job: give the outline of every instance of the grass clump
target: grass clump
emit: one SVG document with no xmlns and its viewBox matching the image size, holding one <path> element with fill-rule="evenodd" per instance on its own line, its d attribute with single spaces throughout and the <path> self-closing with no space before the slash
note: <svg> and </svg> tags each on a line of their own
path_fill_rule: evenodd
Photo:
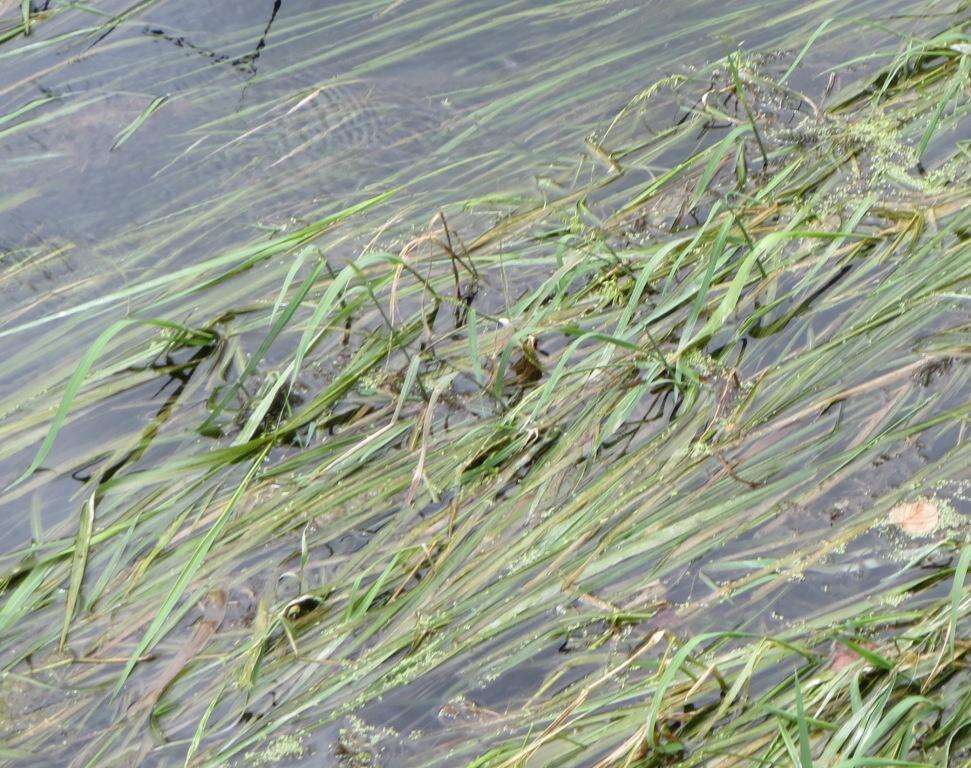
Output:
<svg viewBox="0 0 971 768">
<path fill-rule="evenodd" d="M 3 667 L 34 688 L 27 717 L 3 736 L 16 753 L 60 760 L 66 731 L 76 765 L 158 763 L 214 766 L 290 748 L 281 730 L 353 722 L 329 748 L 353 763 L 389 751 L 400 764 L 489 766 L 959 765 L 967 754 L 969 593 L 965 581 L 971 556 L 961 487 L 969 464 L 968 179 L 960 130 L 968 115 L 962 6 L 925 37 L 908 36 L 831 93 L 795 91 L 789 57 L 736 55 L 648 88 L 586 143 L 577 167 L 542 188 L 559 194 L 504 210 L 488 228 L 465 206 L 447 206 L 405 236 L 372 236 L 343 263 L 333 258 L 355 216 L 388 201 L 382 195 L 199 264 L 60 310 L 67 323 L 126 301 L 133 318 L 111 326 L 55 392 L 4 434 L 36 459 L 4 500 L 23 499 L 52 478 L 86 469 L 84 517 L 46 530 L 4 560 L 0 631 Z M 59 441 L 123 395 L 138 398 L 161 382 L 166 399 L 146 424 L 79 457 L 56 454 Z M 931 487 L 957 520 L 907 544 L 903 563 L 883 523 Z M 856 32 L 834 26 L 804 42 L 803 54 L 835 55 Z M 125 714 L 148 701 L 145 728 L 130 729 Z M 659 114 L 678 115 L 659 131 L 648 126 Z M 27 318 L 7 334 L 42 325 Z"/>
</svg>

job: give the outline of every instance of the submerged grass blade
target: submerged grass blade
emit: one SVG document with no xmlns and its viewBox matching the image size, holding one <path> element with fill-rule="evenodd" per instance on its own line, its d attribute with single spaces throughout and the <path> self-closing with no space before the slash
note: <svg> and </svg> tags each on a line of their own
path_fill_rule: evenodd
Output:
<svg viewBox="0 0 971 768">
<path fill-rule="evenodd" d="M 96 494 L 93 492 L 91 496 L 83 506 L 78 529 L 71 566 L 69 584 L 65 608 L 65 614 L 61 631 L 59 643 L 60 650 L 64 648 L 67 640 L 70 625 L 79 599 L 81 587 L 84 577 L 94 522 Z"/>
<path fill-rule="evenodd" d="M 147 119 L 160 109 L 168 99 L 167 95 L 155 97 L 150 103 L 130 124 L 117 134 L 111 146 L 109 151 L 115 151 L 120 147 L 143 125 Z"/>
<path fill-rule="evenodd" d="M 0 458 L 35 457 L 34 474 L 0 498 L 11 510 L 36 509 L 27 541 L 11 541 L 0 559 L 0 653 L 12 709 L 26 713 L 0 735 L 5 745 L 53 764 L 250 764 L 307 734 L 322 751 L 398 755 L 403 766 L 595 766 L 743 764 L 844 765 L 940 764 L 962 749 L 969 698 L 962 652 L 969 618 L 964 530 L 969 382 L 966 148 L 954 139 L 962 108 L 941 111 L 916 174 L 911 161 L 958 72 L 964 23 L 940 4 L 923 20 L 916 3 L 765 0 L 758 24 L 746 7 L 702 15 L 686 29 L 603 45 L 639 17 L 637 7 L 599 0 L 489 8 L 451 3 L 398 4 L 340 2 L 282 13 L 255 72 L 252 43 L 266 28 L 224 29 L 211 44 L 245 68 L 245 104 L 235 66 L 205 55 L 201 88 L 168 79 L 138 93 L 172 93 L 195 109 L 142 124 L 139 138 L 193 124 L 151 179 L 177 194 L 151 218 L 97 233 L 110 268 L 14 304 L 0 333 L 11 378 L 0 392 Z M 334 152 L 317 130 L 312 152 L 258 143 L 315 105 L 286 78 L 347 62 L 356 84 L 380 84 L 383 70 L 536 25 L 533 53 L 504 63 L 503 83 L 448 91 L 448 125 L 423 155 L 375 177 L 359 173 L 362 152 Z M 4 288 L 78 253 L 72 244 L 16 244 L 0 263 Z M 6 110 L 4 142 L 73 114 L 21 87 Z M 172 44 L 134 30 L 92 50 L 84 62 L 120 92 L 131 80 L 107 61 L 132 46 Z M 702 66 L 705 36 L 743 34 L 767 39 L 776 52 L 744 51 Z M 77 37 L 4 47 L 24 70 Z M 146 702 L 152 716 L 135 727 L 101 698 L 107 690 Z M 197 597 L 225 590 L 230 613 L 190 625 Z M 389 711 L 428 722 L 403 745 L 382 720 Z M 96 493 L 97 522 L 76 519 L 76 483 Z M 535 161 L 538 191 L 503 191 Z M 580 115 L 625 106 L 603 133 Z M 658 66 L 676 73 L 645 89 L 630 77 Z M 392 212 L 377 209 L 378 189 L 405 189 Z M 562 58 L 542 55 L 547 33 L 564 43 Z M 341 39 L 308 55 L 298 40 Z M 814 74 L 840 72 L 836 97 Z M 122 311 L 131 326 L 100 339 Z M 371 141 L 366 160 L 381 165 L 382 141 Z M 176 45 L 178 71 L 198 54 Z M 572 130 L 579 161 L 557 141 Z M 900 506 L 922 518 L 904 531 Z M 767 155 L 753 164 L 754 130 Z"/>
<path fill-rule="evenodd" d="M 169 619 L 172 612 L 201 567 L 205 559 L 234 512 L 237 504 L 258 470 L 269 449 L 268 445 L 254 461 L 247 473 L 239 483 L 224 508 L 192 551 L 153 618 L 121 672 L 112 691 L 113 696 L 118 694 L 132 670 L 146 651 L 152 648 L 161 636 L 161 631 Z"/>
</svg>

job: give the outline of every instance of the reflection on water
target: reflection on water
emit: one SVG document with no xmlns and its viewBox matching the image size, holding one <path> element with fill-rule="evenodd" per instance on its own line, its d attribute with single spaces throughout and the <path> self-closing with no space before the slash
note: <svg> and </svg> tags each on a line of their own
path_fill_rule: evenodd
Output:
<svg viewBox="0 0 971 768">
<path fill-rule="evenodd" d="M 576 140 L 660 70 L 719 54 L 725 45 L 718 37 L 773 38 L 785 29 L 758 29 L 744 7 L 766 3 L 734 4 L 729 13 L 718 3 L 628 5 L 599 2 L 556 4 L 519 2 L 359 2 L 343 4 L 263 0 L 228 3 L 207 1 L 151 3 L 106 34 L 84 33 L 91 16 L 73 7 L 37 23 L 30 40 L 12 42 L 2 51 L 5 80 L 0 86 L 0 116 L 34 105 L 0 127 L 0 182 L 5 190 L 25 187 L 24 165 L 31 167 L 27 185 L 36 197 L 0 222 L 0 240 L 7 249 L 67 240 L 91 250 L 138 226 L 165 230 L 158 221 L 195 205 L 212 205 L 234 190 L 242 194 L 229 211 L 213 212 L 234 241 L 253 235 L 253 225 L 272 216 L 301 215 L 323 198 L 333 203 L 367 187 L 405 183 L 420 188 L 419 178 L 447 164 L 475 158 L 475 172 L 456 189 L 441 175 L 426 186 L 445 199 L 522 183 L 575 145 Z M 168 100 L 113 152 L 117 138 L 160 95 Z M 209 241 L 180 256 L 181 260 L 198 259 L 227 244 Z M 124 10 L 124 3 L 108 4 L 104 11 Z M 799 3 L 775 2 L 782 9 Z"/>
</svg>

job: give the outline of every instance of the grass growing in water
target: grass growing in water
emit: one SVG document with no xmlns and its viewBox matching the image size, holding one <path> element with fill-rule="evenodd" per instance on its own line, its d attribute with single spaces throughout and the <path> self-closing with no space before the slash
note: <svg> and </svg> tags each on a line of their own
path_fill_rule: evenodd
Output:
<svg viewBox="0 0 971 768">
<path fill-rule="evenodd" d="M 340 722 L 339 759 L 432 765 L 816 765 L 959 764 L 968 749 L 967 566 L 968 281 L 971 277 L 966 162 L 968 39 L 965 28 L 942 23 L 939 34 L 906 40 L 885 62 L 830 93 L 797 93 L 786 77 L 791 60 L 742 53 L 635 97 L 606 131 L 587 141 L 575 184 L 538 207 L 521 207 L 476 236 L 462 230 L 463 211 L 448 209 L 394 250 L 375 240 L 343 268 L 325 258 L 354 209 L 63 312 L 66 319 L 137 298 L 140 314 L 107 330 L 49 405 L 7 422 L 7 452 L 51 438 L 33 473 L 5 490 L 6 500 L 23 498 L 53 475 L 89 471 L 77 518 L 5 557 L 0 627 L 5 675 L 5 761 L 217 765 L 264 753 L 294 728 Z M 140 432 L 105 442 L 90 457 L 57 459 L 58 434 L 124 393 L 145 399 L 162 382 L 165 399 Z M 659 100 L 685 118 L 658 133 L 644 126 L 642 108 Z M 917 502 L 934 524 L 914 537 L 900 530 L 898 509 Z M 201 299 L 213 310 L 176 323 L 171 312 Z M 285 276 L 259 265 L 286 258 Z"/>
</svg>

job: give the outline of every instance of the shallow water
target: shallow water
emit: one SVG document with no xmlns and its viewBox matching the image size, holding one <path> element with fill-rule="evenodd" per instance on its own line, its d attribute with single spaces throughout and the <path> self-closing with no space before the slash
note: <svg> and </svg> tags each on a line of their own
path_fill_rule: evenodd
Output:
<svg viewBox="0 0 971 768">
<path fill-rule="evenodd" d="M 787 34 L 816 19 L 793 0 L 635 4 L 589 0 L 559 4 L 481 0 L 458 3 L 384 0 L 320 5 L 309 0 L 171 1 L 146 3 L 107 33 L 91 33 L 91 13 L 52 3 L 29 37 L 10 40 L 0 51 L 0 120 L 0 187 L 6 194 L 0 209 L 0 247 L 7 270 L 0 277 L 0 352 L 7 362 L 0 376 L 0 397 L 18 391 L 26 377 L 58 376 L 110 321 L 138 309 L 138 304 L 108 305 L 96 317 L 55 319 L 79 304 L 208 258 L 390 189 L 400 188 L 389 204 L 356 218 L 351 242 L 334 246 L 336 259 L 348 258 L 378 230 L 405 233 L 444 205 L 486 194 L 538 196 L 537 182 L 548 175 L 569 177 L 585 136 L 644 87 L 664 74 L 701 65 L 734 45 L 784 45 Z M 15 478 L 26 454 L 0 454 L 0 478 Z M 866 3 L 829 2 L 827 12 L 865 14 Z M 124 131 L 162 96 L 167 99 L 128 136 Z M 128 3 L 105 2 L 97 9 L 111 15 L 126 11 Z M 34 344 L 50 351 L 46 358 L 32 353 Z"/>
<path fill-rule="evenodd" d="M 50 4 L 51 16 L 36 23 L 32 36 L 0 44 L 0 119 L 26 107 L 24 113 L 0 123 L 0 351 L 0 407 L 8 419 L 24 411 L 15 397 L 27 381 L 62 380 L 105 326 L 139 305 L 119 301 L 91 314 L 50 317 L 87 301 L 201 261 L 396 187 L 392 203 L 354 218 L 351 237 L 333 245 L 335 262 L 346 259 L 387 225 L 390 234 L 405 234 L 442 206 L 494 192 L 540 198 L 544 179 L 569 177 L 581 153 L 582 139 L 660 75 L 701 65 L 735 46 L 786 46 L 787 34 L 818 23 L 820 11 L 795 0 L 672 3 L 588 0 L 560 3 L 535 2 L 379 0 L 323 4 L 309 0 L 173 0 L 148 3 L 106 35 L 85 33 L 92 20 L 84 10 Z M 499 711 L 532 695 L 552 666 L 548 658 L 564 651 L 546 646 L 528 649 L 520 666 L 491 680 L 460 680 L 468 657 L 395 691 L 362 713 L 368 725 L 394 733 L 373 734 L 388 765 L 404 764 L 482 737 Z M 108 436 L 137 434 L 163 405 L 158 382 L 146 375 L 146 383 L 63 429 L 48 464 L 73 470 L 23 488 L 0 502 L 0 554 L 21 550 L 39 528 L 71 531 L 86 468 L 102 460 Z M 885 561 L 867 566 L 867 541 L 855 552 L 785 592 L 788 613 L 806 614 L 830 594 L 828 584 L 852 572 L 856 591 L 895 576 Z M 854 496 L 853 487 L 838 487 L 822 499 L 812 498 L 775 528 L 750 534 L 777 538 L 780 547 L 818 527 L 834 503 Z M 256 611 L 252 595 L 293 551 L 291 540 L 240 565 L 232 599 L 241 612 Z M 285 765 L 337 765 L 338 728 L 329 723 L 317 731 L 312 710 L 293 721 L 308 754 L 285 758 Z M 34 423 L 10 431 L 0 457 L 0 484 L 23 471 L 41 436 Z M 757 370 L 778 356 L 798 330 L 754 342 L 746 362 Z M 692 568 L 667 584 L 671 603 L 695 600 L 707 589 Z M 711 574 L 731 574 L 752 540 L 743 537 L 711 556 Z M 886 3 L 823 2 L 826 15 L 888 13 Z M 324 561 L 352 553 L 371 533 L 355 529 L 339 537 Z M 255 275 L 234 299 L 239 305 L 267 290 L 276 277 Z M 873 474 L 881 479 L 907 460 L 920 467 L 926 458 L 907 456 Z M 749 621 L 745 601 L 721 621 Z M 163 102 L 129 135 L 125 131 L 162 96 Z M 769 611 L 758 626 L 769 632 L 783 617 Z M 106 1 L 97 8 L 114 15 L 132 4 Z M 800 69 L 795 78 L 818 81 L 818 71 Z M 109 722 L 116 714 L 96 713 L 88 723 Z M 157 448 L 160 457 L 177 451 L 177 444 Z M 178 759 L 162 754 L 157 764 L 177 764 Z M 458 699 L 475 688 L 474 703 Z M 699 630 L 715 619 L 697 620 Z"/>
<path fill-rule="evenodd" d="M 659 74 L 720 55 L 729 41 L 755 45 L 777 40 L 806 20 L 799 13 L 783 23 L 767 24 L 767 6 L 778 12 L 799 8 L 796 2 L 695 3 L 634 5 L 615 2 L 371 2 L 327 5 L 289 0 L 279 4 L 266 0 L 225 3 L 207 1 L 153 3 L 100 40 L 81 33 L 89 16 L 71 8 L 36 25 L 31 39 L 11 41 L 1 53 L 5 74 L 0 89 L 0 115 L 38 100 L 44 102 L 0 128 L 0 184 L 31 198 L 3 212 L 0 240 L 6 251 L 71 244 L 80 263 L 119 261 L 131 279 L 148 264 L 132 264 L 129 241 L 106 250 L 106 245 L 140 227 L 162 233 L 188 224 L 185 239 L 204 224 L 189 220 L 186 205 L 208 205 L 210 233 L 218 221 L 221 236 L 178 249 L 170 265 L 199 260 L 257 234 L 256 225 L 281 225 L 323 203 L 333 209 L 363 190 L 406 183 L 410 193 L 431 189 L 438 205 L 488 191 L 522 188 L 546 166 L 575 151 L 580 138 Z M 57 274 L 29 275 L 8 302 L 57 287 Z M 419 178 L 459 160 L 476 164 L 472 176 L 456 171 L 461 187 L 441 172 L 422 183 Z M 159 96 L 168 100 L 118 147 L 119 135 Z M 217 203 L 232 190 L 241 194 L 226 211 Z M 124 8 L 122 3 L 105 3 L 106 12 Z"/>
</svg>

